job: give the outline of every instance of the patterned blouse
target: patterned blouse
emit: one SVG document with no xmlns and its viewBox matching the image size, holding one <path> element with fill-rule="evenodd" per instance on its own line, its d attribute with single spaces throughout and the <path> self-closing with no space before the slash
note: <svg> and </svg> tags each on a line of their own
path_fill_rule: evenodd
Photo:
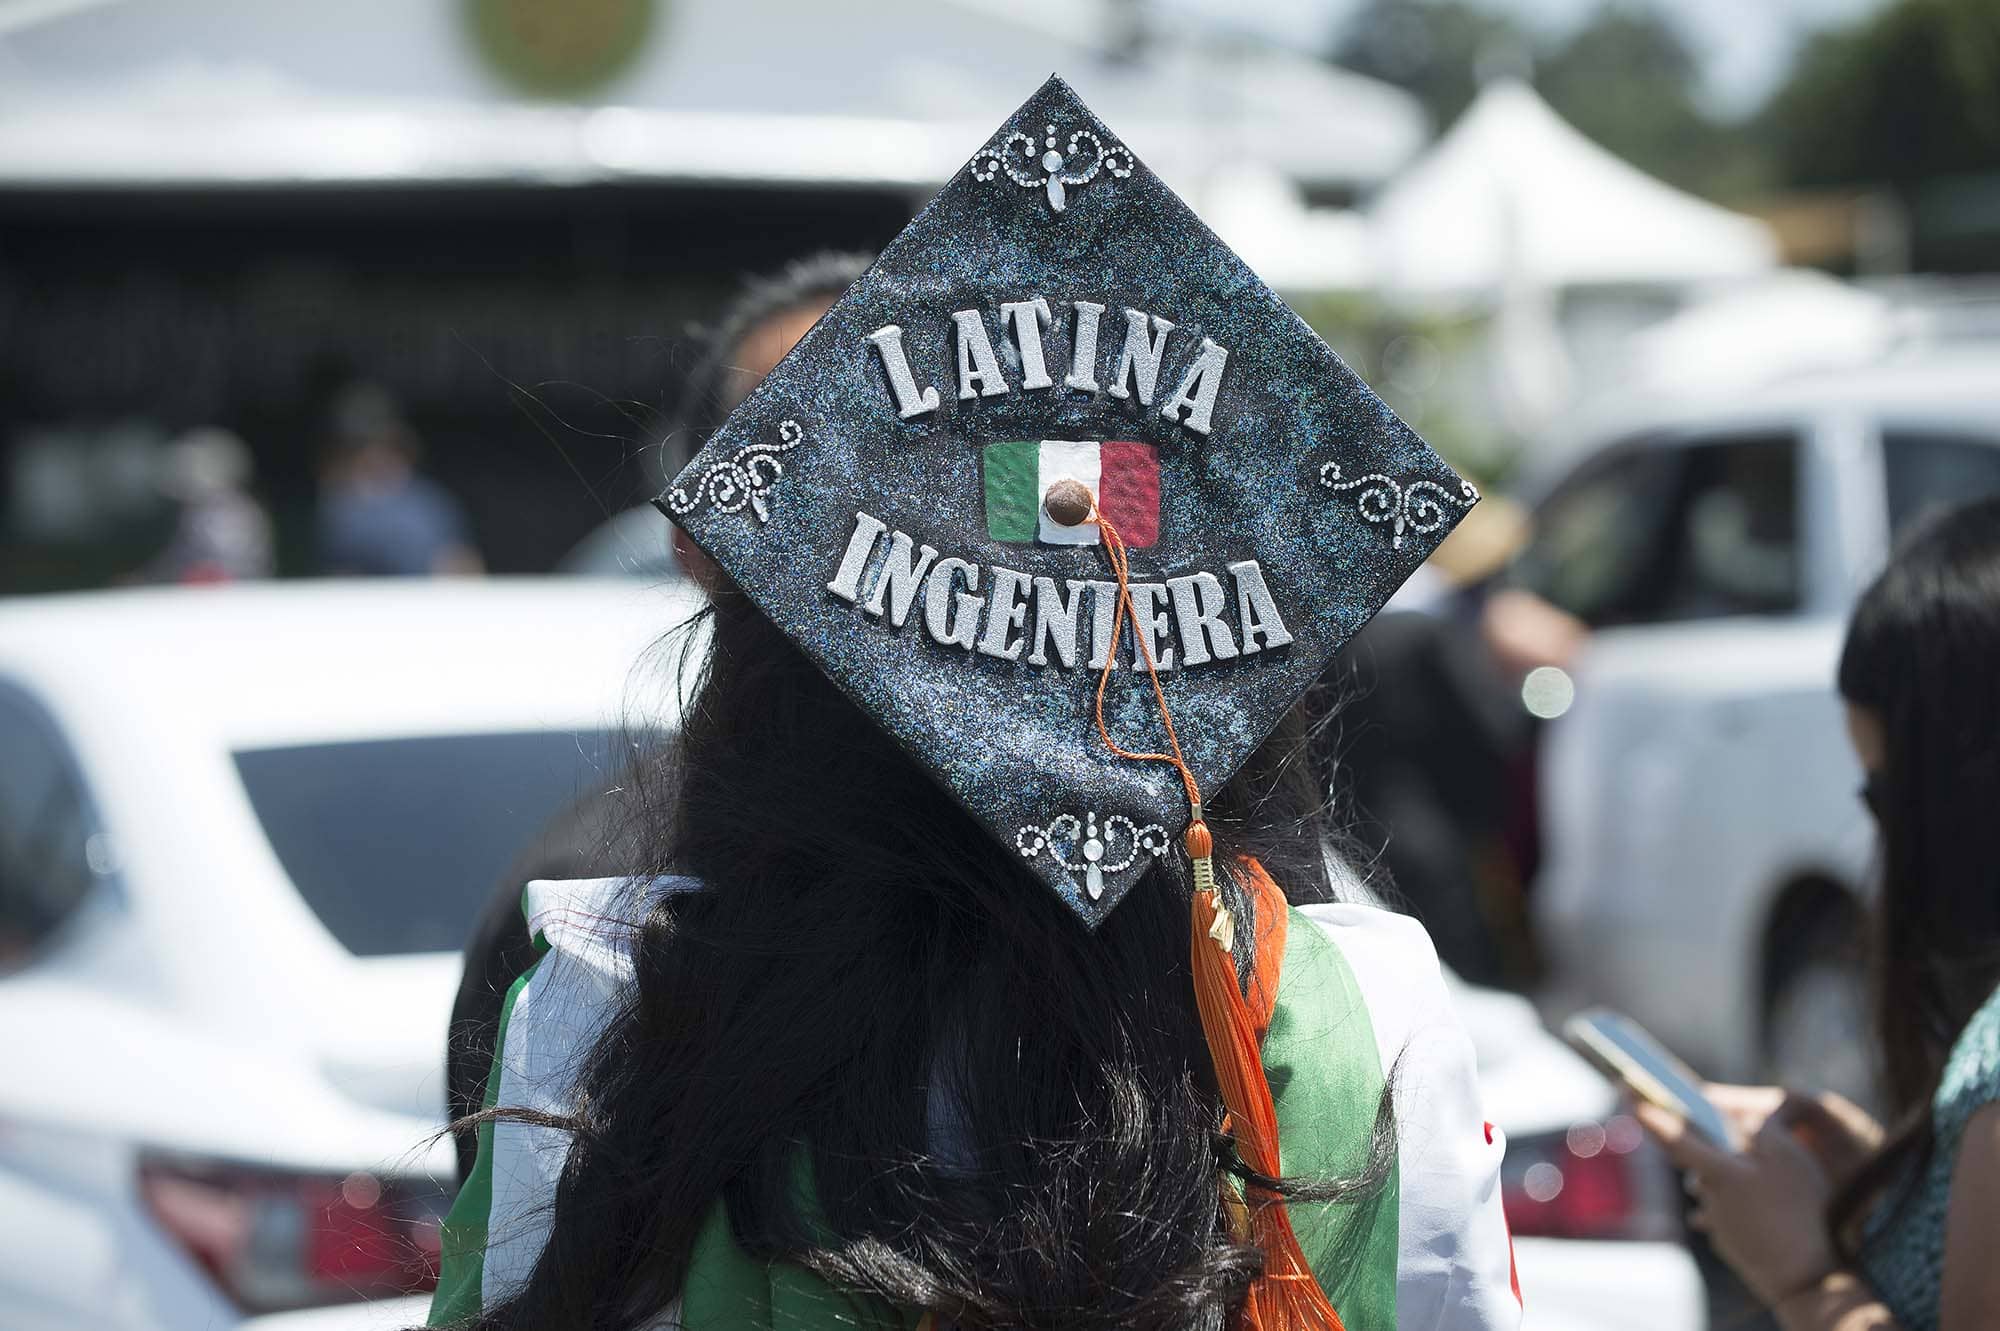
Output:
<svg viewBox="0 0 2000 1331">
<path fill-rule="evenodd" d="M 1893 1189 L 1868 1223 L 1862 1260 L 1863 1274 L 1894 1315 L 1903 1331 L 1935 1331 L 1938 1327 L 1950 1185 L 1965 1127 L 1978 1109 L 2000 1100 L 2000 989 L 1996 989 L 1954 1043 L 1932 1109 L 1935 1146 L 1925 1171 L 1904 1196 L 1904 1189 Z"/>
</svg>

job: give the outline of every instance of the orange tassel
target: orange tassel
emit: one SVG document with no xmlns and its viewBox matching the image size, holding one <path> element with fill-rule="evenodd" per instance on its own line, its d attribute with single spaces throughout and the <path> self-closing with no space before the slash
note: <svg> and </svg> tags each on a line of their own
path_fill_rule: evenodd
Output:
<svg viewBox="0 0 2000 1331">
<path fill-rule="evenodd" d="M 1120 758 L 1172 764 L 1182 779 L 1190 807 L 1190 821 L 1182 839 L 1193 868 L 1191 950 L 1197 1005 L 1227 1116 L 1225 1123 L 1245 1164 L 1268 1177 L 1281 1176 L 1275 1105 L 1261 1064 L 1261 1036 L 1275 998 L 1276 955 L 1259 955 L 1254 970 L 1259 1010 L 1254 1012 L 1238 985 L 1232 954 L 1236 920 L 1221 904 L 1212 867 L 1213 837 L 1204 820 L 1199 785 L 1185 760 L 1146 635 L 1134 632 L 1168 741 L 1169 752 L 1134 752 L 1114 741 L 1105 720 L 1105 699 L 1122 627 L 1132 615 L 1127 544 L 1093 502 L 1089 519 L 1097 523 L 1118 587 L 1110 640 L 1096 690 L 1095 721 L 1105 747 Z M 1238 1200 L 1224 1182 L 1224 1204 L 1236 1229 L 1247 1209 L 1249 1240 L 1265 1252 L 1265 1271 L 1251 1283 L 1239 1320 L 1240 1331 L 1344 1331 L 1344 1324 L 1321 1289 L 1301 1249 L 1282 1198 L 1250 1189 Z M 1267 924 L 1255 946 L 1260 954 L 1273 945 L 1282 952 L 1284 898 L 1255 860 L 1244 865 L 1262 903 L 1280 916 Z"/>
</svg>

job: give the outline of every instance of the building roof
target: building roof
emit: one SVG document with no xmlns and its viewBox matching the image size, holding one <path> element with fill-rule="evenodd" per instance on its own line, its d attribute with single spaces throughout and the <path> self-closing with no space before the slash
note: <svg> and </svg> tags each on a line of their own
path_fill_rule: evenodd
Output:
<svg viewBox="0 0 2000 1331">
<path fill-rule="evenodd" d="M 1427 126 L 1405 93 L 1305 56 L 1239 43 L 1217 46 L 1173 21 L 1133 42 L 1120 5 L 1039 0 L 877 0 L 864 11 L 805 0 L 627 0 L 626 7 L 652 16 L 624 71 L 583 98 L 552 102 L 522 92 L 472 31 L 473 6 L 356 0 L 336 6 L 242 5 L 223 0 L 17 0 L 0 11 L 0 188 L 461 182 L 547 184 L 632 180 L 930 188 L 950 175 L 982 144 L 984 131 L 1053 70 L 1061 71 L 1154 168 L 1185 189 L 1213 169 L 1243 158 L 1269 161 L 1306 188 L 1362 189 L 1380 181 L 1420 148 Z"/>
</svg>

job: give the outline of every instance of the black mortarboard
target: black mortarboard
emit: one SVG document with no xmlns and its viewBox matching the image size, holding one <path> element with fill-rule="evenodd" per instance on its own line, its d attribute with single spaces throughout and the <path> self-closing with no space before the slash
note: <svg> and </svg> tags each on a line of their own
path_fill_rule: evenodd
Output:
<svg viewBox="0 0 2000 1331">
<path fill-rule="evenodd" d="M 1065 524 L 1095 506 L 1129 544 L 1132 606 L 1152 648 L 1187 766 L 1203 791 L 1221 787 L 1323 669 L 1478 497 L 1057 78 L 1051 78 L 948 183 L 707 442 L 658 502 L 775 622 L 1093 927 L 1189 823 L 1188 797 L 1171 767 L 1116 757 L 1100 739 L 1093 708 L 1116 598 L 1113 568 L 1093 522 Z M 1127 749 L 1159 750 L 1168 737 L 1129 628 L 1118 645 L 1104 709 L 1110 735 Z"/>
</svg>

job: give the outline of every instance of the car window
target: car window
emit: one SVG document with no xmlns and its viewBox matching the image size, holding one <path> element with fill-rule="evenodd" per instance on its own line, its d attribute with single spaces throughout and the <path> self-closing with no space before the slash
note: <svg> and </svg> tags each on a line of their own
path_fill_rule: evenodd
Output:
<svg viewBox="0 0 2000 1331">
<path fill-rule="evenodd" d="M 1513 577 L 1521 585 L 1593 625 L 1622 623 L 1636 617 L 1646 595 L 1679 475 L 1680 458 L 1673 450 L 1637 441 L 1611 449 L 1585 463 L 1536 509 L 1533 539 L 1516 564 Z"/>
<path fill-rule="evenodd" d="M 515 857 L 554 815 L 580 799 L 612 789 L 628 769 L 632 741 L 618 733 L 550 731 L 404 738 L 244 750 L 234 754 L 236 767 L 265 833 L 297 890 L 331 933 L 354 954 L 372 956 L 461 949 L 479 910 Z"/>
<path fill-rule="evenodd" d="M 1661 571 L 1662 592 L 1657 617 L 1667 621 L 1792 611 L 1800 604 L 1798 495 L 1799 449 L 1792 435 L 1775 434 L 1708 440 L 1687 446 L 1687 470 L 1672 526 L 1673 549 Z"/>
<path fill-rule="evenodd" d="M 1892 534 L 1931 512 L 2000 491 L 2000 438 L 1984 437 L 1972 433 L 1888 427 L 1882 433 L 1888 508 Z"/>
<path fill-rule="evenodd" d="M 1536 511 L 1536 536 L 1516 567 L 1520 583 L 1596 627 L 1791 611 L 1800 603 L 1797 439 L 1792 434 L 1772 432 L 1633 443 L 1611 450 L 1583 467 Z"/>
<path fill-rule="evenodd" d="M 0 823 L 0 974 L 30 961 L 82 901 L 96 877 L 91 864 L 94 821 L 74 764 L 51 718 L 31 700 L 7 689 L 0 694 Z"/>
</svg>

